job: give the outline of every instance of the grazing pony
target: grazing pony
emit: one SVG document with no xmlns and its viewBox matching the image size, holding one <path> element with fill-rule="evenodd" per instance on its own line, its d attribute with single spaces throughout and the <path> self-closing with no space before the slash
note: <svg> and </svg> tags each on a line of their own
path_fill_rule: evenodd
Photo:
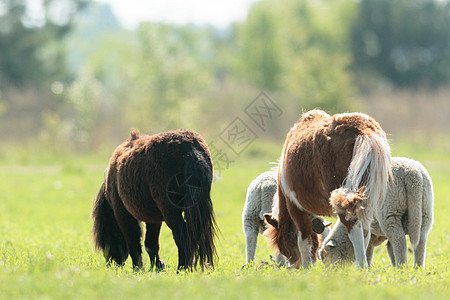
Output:
<svg viewBox="0 0 450 300">
<path fill-rule="evenodd" d="M 152 268 L 159 270 L 166 267 L 159 257 L 159 235 L 163 220 L 171 230 L 178 249 L 178 269 L 192 269 L 198 262 L 202 268 L 207 265 L 213 265 L 216 254 L 214 242 L 217 227 L 210 195 L 210 191 L 213 173 L 210 153 L 205 142 L 199 134 L 185 130 L 170 131 L 150 136 L 139 136 L 138 130 L 133 130 L 129 139 L 117 147 L 111 157 L 104 181 L 97 196 L 94 206 L 92 216 L 94 220 L 93 235 L 96 248 L 101 249 L 108 264 L 112 262 L 122 266 L 130 254 L 134 268 L 142 268 L 141 229 L 140 222 L 146 222 L 145 248 L 149 255 Z"/>
<path fill-rule="evenodd" d="M 273 208 L 278 211 L 278 196 L 276 192 L 277 188 L 277 171 L 266 171 L 255 178 L 250 184 L 247 190 L 246 199 L 242 215 L 243 230 L 246 240 L 246 265 L 254 260 L 257 244 L 258 233 L 263 233 L 266 228 L 264 221 L 264 214 L 272 212 Z M 295 248 L 291 251 L 285 250 L 284 253 L 290 253 L 287 257 L 279 253 L 276 253 L 275 263 L 279 264 L 283 264 L 287 261 L 289 266 L 298 261 L 299 255 L 296 240 L 296 231 L 293 231 L 292 240 Z M 318 234 L 321 241 L 328 235 L 331 222 L 327 222 L 323 218 L 315 216 L 310 216 L 313 223 L 313 231 Z"/>
<path fill-rule="evenodd" d="M 363 229 L 370 231 L 370 226 L 378 207 L 384 196 L 390 172 L 390 148 L 383 130 L 373 118 L 361 113 L 348 113 L 331 116 L 320 110 L 313 110 L 303 114 L 301 118 L 288 133 L 283 148 L 278 169 L 278 189 L 279 207 L 275 214 L 266 214 L 265 219 L 269 226 L 266 234 L 271 240 L 273 247 L 281 251 L 288 246 L 286 238 L 294 227 L 298 233 L 297 242 L 303 267 L 307 268 L 316 261 L 319 243 L 313 231 L 310 214 L 325 216 L 337 214 L 346 228 L 349 237 L 353 245 L 357 264 L 361 267 L 367 267 L 366 250 L 369 238 L 364 238 Z"/>
</svg>

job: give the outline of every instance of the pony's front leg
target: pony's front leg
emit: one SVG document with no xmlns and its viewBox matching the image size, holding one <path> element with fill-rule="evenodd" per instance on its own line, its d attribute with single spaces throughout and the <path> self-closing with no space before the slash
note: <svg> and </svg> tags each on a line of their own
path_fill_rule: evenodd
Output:
<svg viewBox="0 0 450 300">
<path fill-rule="evenodd" d="M 298 249 L 299 249 L 302 266 L 304 268 L 308 268 L 313 265 L 316 259 L 315 251 L 317 250 L 317 244 L 315 248 L 311 237 L 314 233 L 312 227 L 312 222 L 309 214 L 305 212 L 300 210 L 294 205 L 288 205 L 289 212 L 293 221 L 298 231 L 297 240 Z"/>
<path fill-rule="evenodd" d="M 302 262 L 302 267 L 305 268 L 309 268 L 312 264 L 313 266 L 313 257 L 312 252 L 313 246 L 310 237 L 310 235 L 306 235 L 305 238 L 300 230 L 298 233 L 298 245 Z"/>
<path fill-rule="evenodd" d="M 115 205 L 114 210 L 116 219 L 119 226 L 125 238 L 130 255 L 132 259 L 133 267 L 136 271 L 137 270 L 141 269 L 143 265 L 142 258 L 142 252 L 140 240 L 142 234 L 140 225 L 139 221 L 134 218 L 125 208 L 121 202 Z"/>
<path fill-rule="evenodd" d="M 348 230 L 348 234 L 350 241 L 351 241 L 354 248 L 354 251 L 356 262 L 361 268 L 367 268 L 368 266 L 366 254 L 366 250 L 364 234 L 362 225 L 360 221 L 358 221 Z"/>
<path fill-rule="evenodd" d="M 313 243 L 313 235 L 315 235 L 315 242 L 318 242 L 317 237 L 313 231 L 313 224 L 309 213 L 305 212 L 304 210 L 300 210 L 298 206 L 294 204 L 292 200 L 287 200 L 286 202 L 289 214 L 297 230 L 297 244 L 300 255 L 301 263 L 303 268 L 308 268 L 313 265 L 316 260 L 317 243 Z"/>
</svg>

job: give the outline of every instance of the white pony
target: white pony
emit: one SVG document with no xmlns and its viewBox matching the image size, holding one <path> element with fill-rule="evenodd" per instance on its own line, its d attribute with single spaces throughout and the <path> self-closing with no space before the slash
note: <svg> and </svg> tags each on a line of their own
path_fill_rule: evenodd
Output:
<svg viewBox="0 0 450 300">
<path fill-rule="evenodd" d="M 430 175 L 421 163 L 411 159 L 399 157 L 393 157 L 391 161 L 394 182 L 389 184 L 385 200 L 377 210 L 377 220 L 371 224 L 371 237 L 366 252 L 369 266 L 372 262 L 374 248 L 388 239 L 387 248 L 392 265 L 397 267 L 407 265 L 407 251 L 406 234 L 408 234 L 414 253 L 414 267 L 425 267 L 426 247 L 427 238 L 433 223 L 433 210 L 434 200 L 433 187 Z M 339 261 L 354 260 L 354 253 L 352 244 L 349 239 L 344 225 L 338 220 L 328 236 L 324 241 L 323 245 L 319 252 L 319 256 L 326 263 L 334 263 Z"/>
</svg>

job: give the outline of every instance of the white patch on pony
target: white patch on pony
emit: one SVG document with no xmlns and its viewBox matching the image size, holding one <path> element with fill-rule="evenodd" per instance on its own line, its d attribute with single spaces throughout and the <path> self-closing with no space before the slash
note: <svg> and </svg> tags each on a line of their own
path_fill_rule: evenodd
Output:
<svg viewBox="0 0 450 300">
<path fill-rule="evenodd" d="M 298 235 L 298 244 L 300 255 L 301 255 L 302 265 L 303 268 L 308 268 L 313 264 L 312 257 L 312 244 L 310 244 L 310 242 L 308 238 L 307 238 L 303 240 L 301 232 L 299 230 Z"/>
<path fill-rule="evenodd" d="M 300 204 L 297 199 L 295 191 L 292 191 L 289 187 L 286 181 L 283 167 L 284 163 L 284 157 L 282 156 L 280 160 L 279 167 L 280 176 L 281 186 L 284 192 L 284 193 L 291 202 L 296 205 L 299 210 L 304 211 L 303 207 Z"/>
</svg>

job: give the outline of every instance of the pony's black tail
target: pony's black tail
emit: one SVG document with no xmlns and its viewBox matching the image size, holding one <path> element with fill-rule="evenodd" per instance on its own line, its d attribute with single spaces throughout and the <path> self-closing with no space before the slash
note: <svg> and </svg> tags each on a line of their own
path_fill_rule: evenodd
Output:
<svg viewBox="0 0 450 300">
<path fill-rule="evenodd" d="M 106 187 L 104 181 L 99 191 L 93 208 L 92 217 L 94 219 L 93 232 L 93 239 L 96 249 L 101 249 L 108 264 L 114 261 L 119 265 L 123 265 L 128 256 L 128 248 L 124 237 L 115 219 L 113 211 L 107 200 L 105 193 Z"/>
<path fill-rule="evenodd" d="M 205 266 L 209 266 L 214 267 L 214 262 L 216 258 L 216 250 L 214 242 L 217 229 L 210 193 L 212 178 L 212 167 L 203 160 L 186 159 L 185 164 L 185 168 L 184 173 L 186 177 L 185 184 L 180 187 L 184 196 L 183 208 L 186 225 L 186 235 L 185 239 L 186 245 L 186 257 L 188 266 L 199 264 L 203 270 Z"/>
</svg>

